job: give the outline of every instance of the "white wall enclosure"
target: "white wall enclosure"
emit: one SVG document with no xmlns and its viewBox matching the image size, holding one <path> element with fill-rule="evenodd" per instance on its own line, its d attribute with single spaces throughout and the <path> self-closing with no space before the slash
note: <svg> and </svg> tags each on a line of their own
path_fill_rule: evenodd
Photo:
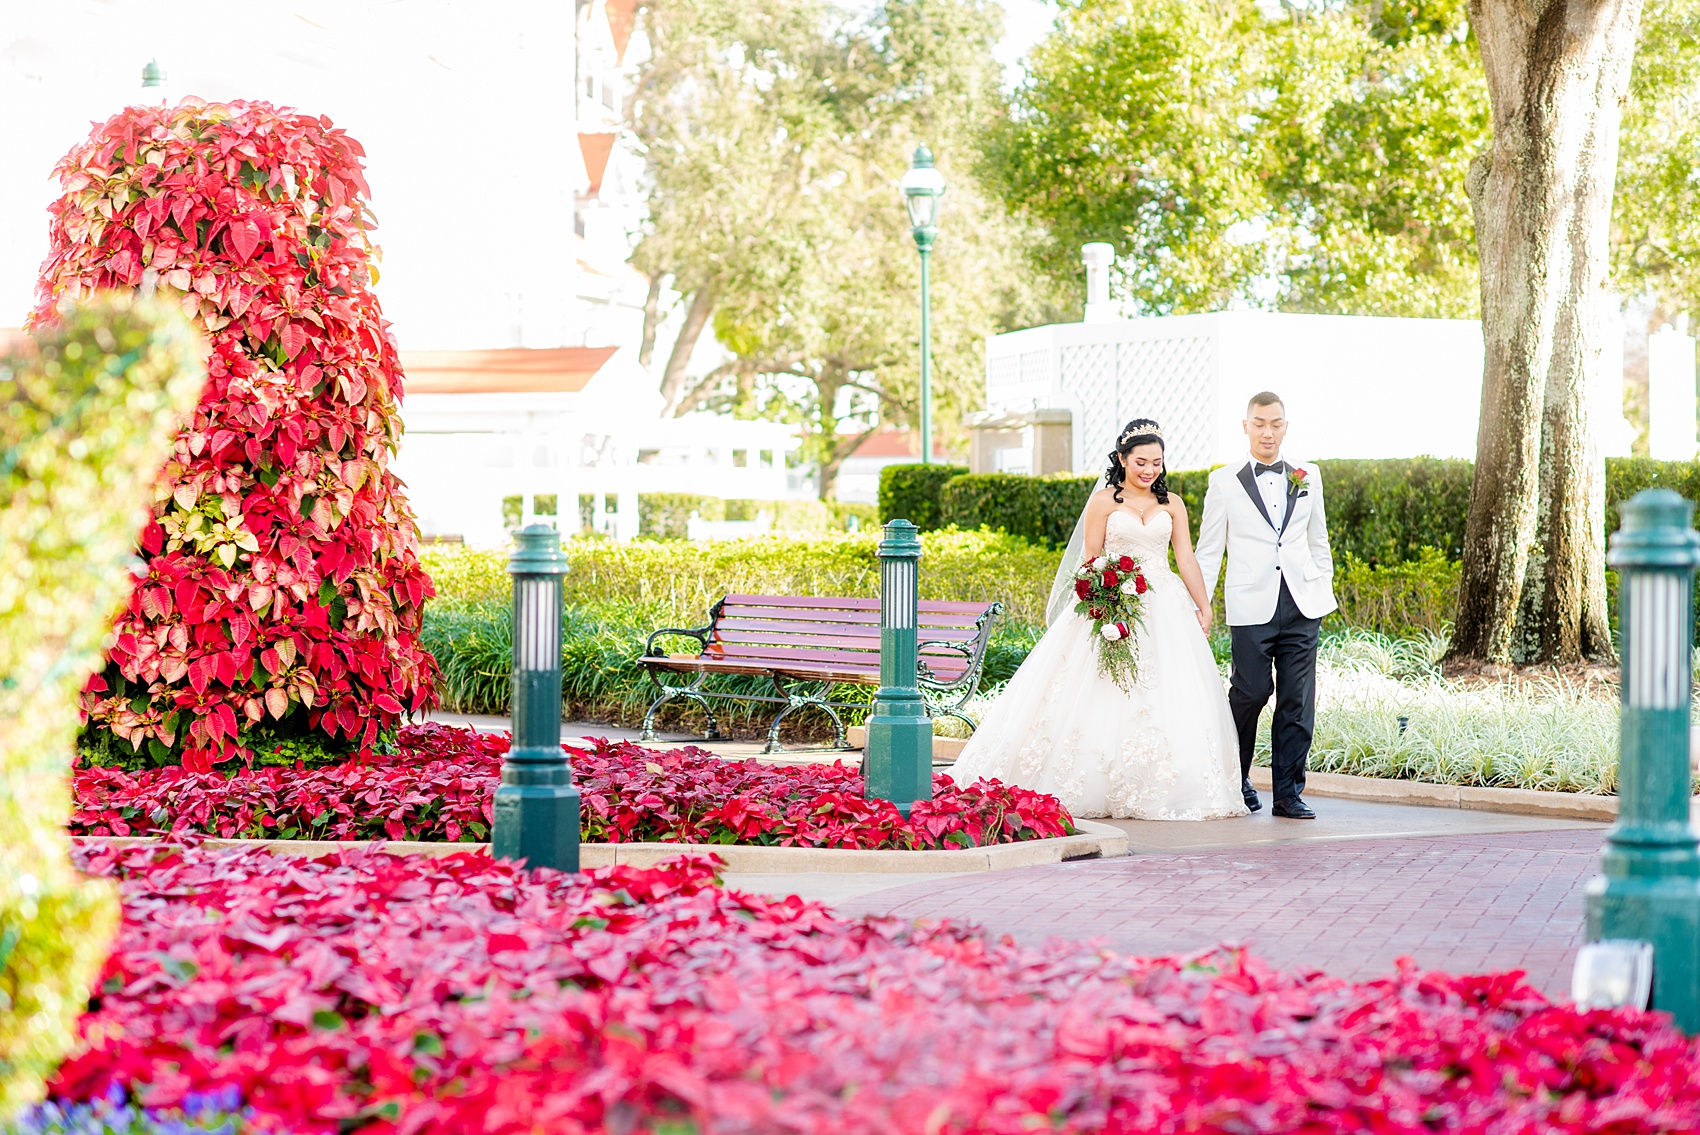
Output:
<svg viewBox="0 0 1700 1135">
<path fill-rule="evenodd" d="M 1696 342 L 1694 338 L 1668 325 L 1648 337 L 1648 456 L 1661 460 L 1692 460 L 1700 448 L 1696 435 Z"/>
<path fill-rule="evenodd" d="M 1478 321 L 1409 319 L 1228 311 L 1209 314 L 1046 325 L 987 338 L 987 405 L 998 413 L 1069 410 L 1073 422 L 1072 459 L 1075 472 L 1099 472 L 1124 422 L 1136 417 L 1154 417 L 1164 428 L 1170 467 L 1191 470 L 1233 460 L 1247 451 L 1242 424 L 1248 399 L 1262 389 L 1282 395 L 1292 424 L 1287 450 L 1305 458 L 1474 457 L 1484 350 Z M 1599 405 L 1607 454 L 1627 453 L 1632 432 L 1623 417 L 1617 384 L 1604 383 Z M 1605 374 L 1621 373 L 1621 362 L 1607 359 Z M 1005 467 L 1021 467 L 1020 456 L 1012 454 Z"/>
</svg>

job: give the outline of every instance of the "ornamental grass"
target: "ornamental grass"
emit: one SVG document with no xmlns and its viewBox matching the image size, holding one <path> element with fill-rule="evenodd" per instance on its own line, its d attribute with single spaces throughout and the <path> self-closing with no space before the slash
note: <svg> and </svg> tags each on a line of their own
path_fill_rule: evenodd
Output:
<svg viewBox="0 0 1700 1135">
<path fill-rule="evenodd" d="M 51 1087 L 62 1102 L 96 1098 L 120 1084 L 149 1106 L 168 1107 L 196 1092 L 234 1091 L 261 1129 L 305 1135 L 585 1135 L 589 1133 L 931 1135 L 1186 1131 L 1212 1133 L 1644 1133 L 1700 1130 L 1700 1050 L 1661 1014 L 1554 1005 L 1513 973 L 1472 977 L 1422 971 L 1407 961 L 1383 980 L 1351 983 L 1313 972 L 1279 972 L 1240 950 L 1147 960 L 1067 941 L 1031 948 L 955 924 L 843 918 L 793 897 L 776 900 L 721 889 L 708 862 L 683 857 L 651 870 L 529 871 L 479 855 L 393 856 L 367 846 L 308 861 L 258 852 L 171 847 L 83 853 L 86 870 L 118 880 L 124 904 L 123 933 L 82 1026 L 83 1048 L 61 1067 Z"/>
</svg>

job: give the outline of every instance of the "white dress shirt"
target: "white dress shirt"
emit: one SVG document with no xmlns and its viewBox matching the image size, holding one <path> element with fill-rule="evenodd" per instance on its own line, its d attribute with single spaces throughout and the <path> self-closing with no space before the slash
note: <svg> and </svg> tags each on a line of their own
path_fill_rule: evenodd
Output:
<svg viewBox="0 0 1700 1135">
<path fill-rule="evenodd" d="M 1265 504 L 1265 510 L 1272 524 L 1278 532 L 1282 529 L 1285 516 L 1285 502 L 1287 486 L 1284 473 L 1272 470 L 1254 476 Z M 1253 455 L 1250 459 L 1253 469 L 1261 462 Z M 1272 464 L 1283 465 L 1285 461 L 1279 455 Z"/>
</svg>

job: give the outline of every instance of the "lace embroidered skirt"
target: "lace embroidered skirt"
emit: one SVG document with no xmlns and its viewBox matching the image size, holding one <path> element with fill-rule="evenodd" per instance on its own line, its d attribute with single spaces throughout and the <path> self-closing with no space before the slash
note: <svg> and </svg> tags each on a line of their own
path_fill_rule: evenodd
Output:
<svg viewBox="0 0 1700 1135">
<path fill-rule="evenodd" d="M 1098 672 L 1097 643 L 1088 620 L 1068 615 L 1047 631 L 986 715 L 949 774 L 960 785 L 988 777 L 1055 795 L 1076 816 L 1163 820 L 1205 820 L 1245 815 L 1235 733 L 1222 679 L 1178 577 L 1166 572 L 1154 576 L 1138 638 L 1141 681 L 1131 694 Z"/>
</svg>

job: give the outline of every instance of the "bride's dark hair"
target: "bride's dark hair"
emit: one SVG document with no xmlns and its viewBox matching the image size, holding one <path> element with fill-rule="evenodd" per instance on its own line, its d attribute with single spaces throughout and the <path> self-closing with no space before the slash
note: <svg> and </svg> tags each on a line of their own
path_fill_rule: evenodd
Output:
<svg viewBox="0 0 1700 1135">
<path fill-rule="evenodd" d="M 1154 443 L 1166 450 L 1159 425 L 1154 419 L 1138 418 L 1127 423 L 1119 437 L 1116 447 L 1109 455 L 1109 466 L 1106 476 L 1106 484 L 1112 488 L 1116 503 L 1123 503 L 1122 491 L 1126 477 L 1126 470 L 1120 459 L 1126 457 L 1136 447 Z M 1151 489 L 1158 503 L 1164 505 L 1168 504 L 1168 491 L 1165 467 L 1153 483 Z"/>
</svg>

